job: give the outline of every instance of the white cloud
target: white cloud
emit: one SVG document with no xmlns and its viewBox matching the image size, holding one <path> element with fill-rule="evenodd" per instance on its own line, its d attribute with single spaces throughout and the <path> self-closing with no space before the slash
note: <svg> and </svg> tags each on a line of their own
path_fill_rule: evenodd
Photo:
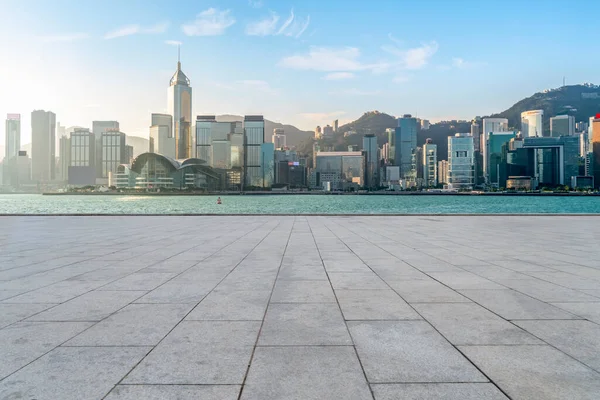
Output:
<svg viewBox="0 0 600 400">
<path fill-rule="evenodd" d="M 255 8 L 261 8 L 263 5 L 263 1 L 261 0 L 248 0 L 248 3 L 250 7 Z"/>
<path fill-rule="evenodd" d="M 386 68 L 385 63 L 373 64 L 364 64 L 359 61 L 360 53 L 360 49 L 353 47 L 333 48 L 311 47 L 308 54 L 290 56 L 281 60 L 278 65 L 288 68 L 303 70 L 312 70 L 330 72 L 348 72 L 368 70 L 375 71 L 379 71 Z"/>
<path fill-rule="evenodd" d="M 104 39 L 111 39 L 138 34 L 158 34 L 166 32 L 170 23 L 168 22 L 161 22 L 149 27 L 143 27 L 138 24 L 133 24 L 121 27 L 115 30 L 109 32 L 105 34 Z"/>
<path fill-rule="evenodd" d="M 261 36 L 280 35 L 298 38 L 306 31 L 310 23 L 310 14 L 305 19 L 296 17 L 293 10 L 290 11 L 290 16 L 279 26 L 280 17 L 277 13 L 271 12 L 270 16 L 265 17 L 262 19 L 247 25 L 246 30 L 246 35 L 257 36 Z"/>
<path fill-rule="evenodd" d="M 248 24 L 246 28 L 246 34 L 253 36 L 265 36 L 272 35 L 276 32 L 278 22 L 280 18 L 276 13 L 271 13 L 271 16 L 263 19 L 259 21 Z"/>
<path fill-rule="evenodd" d="M 68 33 L 64 34 L 49 35 L 40 37 L 42 41 L 47 43 L 54 42 L 71 42 L 88 38 L 90 36 L 86 33 Z"/>
<path fill-rule="evenodd" d="M 355 77 L 355 74 L 351 72 L 335 72 L 327 74 L 323 79 L 326 80 L 342 80 L 351 79 Z"/>
<path fill-rule="evenodd" d="M 189 36 L 215 36 L 224 34 L 227 28 L 233 25 L 236 21 L 234 17 L 230 15 L 230 10 L 224 10 L 222 11 L 214 8 L 210 8 L 197 15 L 194 21 L 185 24 L 181 27 L 184 33 Z"/>
<path fill-rule="evenodd" d="M 278 32 L 277 31 L 277 35 L 283 34 L 293 21 L 295 17 L 294 15 L 293 8 L 290 12 L 290 16 L 288 18 L 280 28 Z"/>
<path fill-rule="evenodd" d="M 164 43 L 173 46 L 181 46 L 183 43 L 181 41 L 171 40 L 165 40 Z"/>
<path fill-rule="evenodd" d="M 437 52 L 439 45 L 434 40 L 428 43 L 424 43 L 419 47 L 404 50 L 397 46 L 386 45 L 382 46 L 382 50 L 397 57 L 398 59 L 397 63 L 403 68 L 412 70 L 421 69 L 427 65 L 431 57 Z M 394 39 L 397 44 L 399 42 Z"/>
<path fill-rule="evenodd" d="M 138 25 L 128 25 L 109 32 L 103 37 L 106 39 L 112 39 L 127 36 L 136 34 L 140 32 L 140 26 Z"/>
</svg>

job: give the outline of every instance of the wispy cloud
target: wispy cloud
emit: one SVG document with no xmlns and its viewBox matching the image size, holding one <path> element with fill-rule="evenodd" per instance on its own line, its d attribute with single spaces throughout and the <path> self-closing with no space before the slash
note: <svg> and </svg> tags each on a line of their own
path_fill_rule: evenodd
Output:
<svg viewBox="0 0 600 400">
<path fill-rule="evenodd" d="M 332 48 L 316 47 L 311 47 L 307 54 L 290 56 L 281 60 L 278 64 L 283 67 L 302 70 L 312 70 L 330 72 L 349 72 L 369 70 L 374 71 L 380 71 L 387 67 L 386 63 L 366 64 L 362 63 L 359 59 L 361 54 L 359 49 L 355 47 Z"/>
<path fill-rule="evenodd" d="M 224 34 L 227 28 L 233 25 L 236 21 L 234 17 L 230 14 L 230 10 L 221 10 L 214 8 L 210 8 L 197 15 L 195 20 L 185 24 L 181 27 L 184 33 L 189 36 L 216 36 Z"/>
<path fill-rule="evenodd" d="M 298 38 L 306 31 L 310 23 L 310 15 L 307 15 L 306 18 L 299 18 L 295 16 L 293 9 L 292 9 L 288 18 L 280 25 L 279 24 L 281 18 L 278 14 L 274 12 L 260 20 L 249 23 L 246 27 L 246 34 L 253 36 L 261 36 L 280 35 Z"/>
<path fill-rule="evenodd" d="M 438 51 L 439 45 L 434 41 L 424 43 L 418 47 L 408 49 L 404 49 L 396 45 L 383 45 L 381 49 L 397 58 L 396 64 L 397 62 L 402 68 L 412 70 L 421 69 L 426 66 L 433 55 Z M 399 43 L 396 39 L 394 43 L 398 44 Z"/>
<path fill-rule="evenodd" d="M 330 112 L 324 113 L 323 112 L 317 113 L 301 113 L 300 116 L 310 120 L 319 122 L 332 119 L 346 114 L 346 112 L 344 111 L 332 111 L 334 112 Z"/>
<path fill-rule="evenodd" d="M 255 8 L 260 8 L 264 5 L 262 0 L 248 0 L 248 3 L 250 7 Z"/>
<path fill-rule="evenodd" d="M 40 37 L 41 41 L 48 43 L 55 42 L 72 42 L 85 39 L 90 36 L 86 33 L 67 33 L 63 34 L 48 35 Z"/>
<path fill-rule="evenodd" d="M 104 38 L 107 39 L 113 39 L 126 36 L 137 34 L 140 32 L 140 26 L 138 25 L 128 25 L 109 32 L 105 34 Z"/>
<path fill-rule="evenodd" d="M 330 73 L 323 77 L 324 80 L 345 80 L 354 78 L 356 76 L 354 73 L 350 72 L 332 72 L 334 73 Z"/>
<path fill-rule="evenodd" d="M 183 43 L 181 41 L 171 40 L 165 40 L 164 43 L 173 46 L 181 46 Z"/>
<path fill-rule="evenodd" d="M 166 32 L 169 26 L 169 22 L 161 22 L 149 27 L 143 27 L 138 24 L 133 24 L 124 26 L 116 29 L 105 34 L 104 39 L 112 39 L 138 34 L 158 34 Z"/>
<path fill-rule="evenodd" d="M 254 36 L 264 36 L 273 35 L 276 31 L 280 16 L 272 12 L 270 16 L 258 21 L 248 24 L 245 31 L 247 35 Z"/>
</svg>

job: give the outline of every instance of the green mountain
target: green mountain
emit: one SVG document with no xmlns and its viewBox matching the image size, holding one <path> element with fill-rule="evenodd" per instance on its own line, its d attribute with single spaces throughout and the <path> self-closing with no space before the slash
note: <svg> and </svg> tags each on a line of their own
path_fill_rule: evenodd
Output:
<svg viewBox="0 0 600 400">
<path fill-rule="evenodd" d="M 302 131 L 294 126 L 275 122 L 265 119 L 265 136 L 264 138 L 265 142 L 272 142 L 273 129 L 278 128 L 283 128 L 286 136 L 286 144 L 289 146 L 298 146 L 302 143 L 313 138 L 314 136 L 314 132 L 308 131 Z M 230 122 L 243 121 L 244 117 L 236 115 L 219 115 L 215 118 L 220 122 Z"/>
<path fill-rule="evenodd" d="M 544 109 L 544 130 L 549 133 L 549 121 L 551 117 L 564 114 L 573 115 L 576 121 L 586 121 L 600 111 L 600 86 L 585 84 L 579 85 L 566 86 L 537 93 L 525 99 L 521 100 L 505 111 L 488 116 L 508 118 L 510 126 L 516 130 L 520 129 L 520 116 L 523 111 Z M 336 150 L 346 150 L 350 144 L 361 150 L 363 134 L 371 133 L 376 135 L 380 146 L 387 142 L 386 129 L 397 127 L 397 117 L 378 111 L 365 112 L 361 117 L 354 121 L 339 127 L 338 131 L 333 137 L 319 140 L 321 145 Z M 418 131 L 417 141 L 419 146 L 425 143 L 426 138 L 431 138 L 438 147 L 438 159 L 442 160 L 447 159 L 447 137 L 459 133 L 470 132 L 470 121 L 445 121 L 430 125 L 430 129 Z M 312 154 L 312 140 L 308 140 L 299 145 L 299 151 L 307 155 Z M 344 137 L 344 132 L 355 131 L 356 135 Z"/>
<path fill-rule="evenodd" d="M 530 110 L 536 110 L 540 109 L 544 111 L 544 131 L 549 133 L 550 125 L 549 118 L 558 115 L 570 115 L 574 116 L 576 121 L 588 121 L 589 117 L 593 116 L 600 111 L 600 86 L 587 84 L 583 85 L 577 85 L 565 86 L 560 88 L 547 90 L 537 93 L 530 97 L 521 100 L 508 109 L 500 113 L 490 116 L 507 118 L 510 126 L 516 129 L 520 129 L 521 120 L 520 116 L 522 112 Z"/>
</svg>

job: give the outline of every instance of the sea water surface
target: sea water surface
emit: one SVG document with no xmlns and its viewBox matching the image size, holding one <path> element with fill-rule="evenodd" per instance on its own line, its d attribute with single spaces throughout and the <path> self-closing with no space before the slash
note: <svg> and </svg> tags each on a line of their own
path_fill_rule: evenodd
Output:
<svg viewBox="0 0 600 400">
<path fill-rule="evenodd" d="M 217 196 L 174 196 L 162 195 L 158 196 L 136 195 L 61 195 L 53 196 L 34 194 L 0 194 L 0 214 L 517 214 L 600 214 L 600 196 L 466 196 L 444 195 L 245 195 L 221 196 L 222 204 L 217 205 Z"/>
</svg>

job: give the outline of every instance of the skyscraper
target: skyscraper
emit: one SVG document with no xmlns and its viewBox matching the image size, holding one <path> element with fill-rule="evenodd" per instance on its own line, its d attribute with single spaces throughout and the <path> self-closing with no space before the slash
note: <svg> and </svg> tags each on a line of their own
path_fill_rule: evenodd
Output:
<svg viewBox="0 0 600 400">
<path fill-rule="evenodd" d="M 339 124 L 339 119 L 338 121 L 337 119 L 333 121 L 333 131 L 337 133 L 338 132 Z"/>
<path fill-rule="evenodd" d="M 178 57 L 177 69 L 170 81 L 170 86 L 168 89 L 168 113 L 173 117 L 173 127 L 172 131 L 175 139 L 176 151 L 176 158 L 181 159 L 190 158 L 192 153 L 191 148 L 192 144 L 191 131 L 192 105 L 192 89 L 190 85 L 190 81 L 181 69 L 181 63 Z"/>
<path fill-rule="evenodd" d="M 21 127 L 20 114 L 8 114 L 5 124 L 5 150 L 3 166 L 3 183 L 16 186 L 18 182 L 17 163 L 17 159 L 20 148 L 20 141 Z"/>
<path fill-rule="evenodd" d="M 521 113 L 521 133 L 523 138 L 530 137 L 542 137 L 544 132 L 543 131 L 543 110 L 532 110 Z"/>
<path fill-rule="evenodd" d="M 592 168 L 594 179 L 594 183 L 595 187 L 600 187 L 600 114 L 597 114 L 592 123 L 592 133 L 590 150 L 593 155 L 593 164 Z"/>
<path fill-rule="evenodd" d="M 575 120 L 574 116 L 564 115 L 554 117 L 550 118 L 550 136 L 554 137 L 565 136 L 571 136 L 575 134 Z"/>
<path fill-rule="evenodd" d="M 153 113 L 151 116 L 151 122 L 149 138 L 149 152 L 161 154 L 171 158 L 176 159 L 176 147 L 172 129 L 173 125 L 173 119 L 171 115 Z"/>
<path fill-rule="evenodd" d="M 47 182 L 55 179 L 55 141 L 56 115 L 50 111 L 36 110 L 31 113 L 32 143 L 31 157 L 32 161 L 31 175 L 34 182 Z"/>
<path fill-rule="evenodd" d="M 262 151 L 261 146 L 264 141 L 264 133 L 265 123 L 262 115 L 247 115 L 244 119 L 244 164 L 245 176 L 244 180 L 246 186 L 263 187 L 262 162 Z"/>
<path fill-rule="evenodd" d="M 363 151 L 365 154 L 366 167 L 365 174 L 365 187 L 371 189 L 376 189 L 379 185 L 379 175 L 378 152 L 377 137 L 373 134 L 368 134 L 363 137 Z"/>
<path fill-rule="evenodd" d="M 437 170 L 438 166 L 437 157 L 437 145 L 433 143 L 432 139 L 428 138 L 423 146 L 423 155 L 422 164 L 423 178 L 425 186 L 429 187 L 433 187 L 437 186 L 438 181 L 437 176 Z"/>
<path fill-rule="evenodd" d="M 281 149 L 286 147 L 286 137 L 284 133 L 284 129 L 282 128 L 274 128 L 273 132 L 272 141 L 273 144 L 275 149 Z"/>
<path fill-rule="evenodd" d="M 95 152 L 96 150 L 95 158 L 96 176 L 97 178 L 104 177 L 106 178 L 102 171 L 102 150 L 101 135 L 106 132 L 119 132 L 120 130 L 119 121 L 92 121 L 92 133 L 94 134 L 95 144 Z"/>
<path fill-rule="evenodd" d="M 451 189 L 472 189 L 474 185 L 474 160 L 473 155 L 474 151 L 473 144 L 473 138 L 467 133 L 458 133 L 453 136 L 448 137 L 448 184 Z"/>
<path fill-rule="evenodd" d="M 417 120 L 409 114 L 405 114 L 403 117 L 398 119 L 398 126 L 395 131 L 395 147 L 394 164 L 400 167 L 400 175 L 401 179 L 405 179 L 411 172 L 413 163 L 412 156 L 417 146 Z"/>
</svg>

